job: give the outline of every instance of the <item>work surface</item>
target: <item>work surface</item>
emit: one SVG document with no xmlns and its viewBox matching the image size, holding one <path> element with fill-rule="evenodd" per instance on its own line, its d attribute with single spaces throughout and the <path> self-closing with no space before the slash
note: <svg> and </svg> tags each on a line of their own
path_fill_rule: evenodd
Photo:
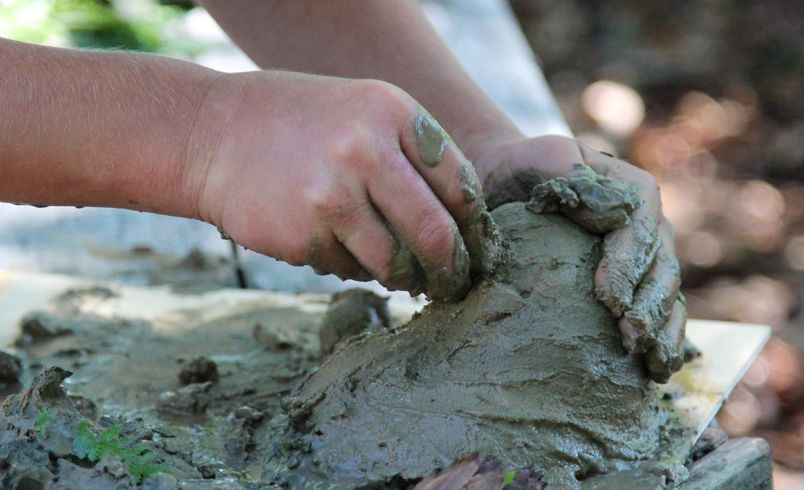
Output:
<svg viewBox="0 0 804 490">
<path fill-rule="evenodd" d="M 196 325 L 212 325 L 219 319 L 234 319 L 246 312 L 260 311 L 262 315 L 270 315 L 271 310 L 285 313 L 292 311 L 311 315 L 301 322 L 288 321 L 282 334 L 300 339 L 312 350 L 317 350 L 314 321 L 327 307 L 328 295 L 282 293 L 260 290 L 224 289 L 198 294 L 179 294 L 166 287 L 139 287 L 56 275 L 0 271 L 0 347 L 9 346 L 18 335 L 19 319 L 32 310 L 52 309 L 54 298 L 67 290 L 79 290 L 102 285 L 114 294 L 79 294 L 73 305 L 78 311 L 103 317 L 147 321 L 158 334 L 172 339 L 171 352 L 184 354 L 188 358 L 204 355 L 223 363 L 240 357 L 213 337 L 206 340 L 197 338 L 203 336 L 226 338 L 225 328 L 193 332 Z M 694 436 L 685 442 L 691 447 L 710 422 L 725 399 L 770 335 L 770 329 L 764 326 L 695 320 L 689 320 L 687 336 L 703 353 L 701 357 L 689 363 L 662 388 L 685 424 L 693 429 Z M 145 410 L 162 391 L 176 389 L 175 362 L 169 355 L 159 358 L 171 362 L 162 376 L 137 381 L 137 369 L 144 373 L 155 373 L 154 366 L 144 367 L 135 363 L 138 351 L 135 338 L 130 348 L 111 357 L 106 364 L 110 377 L 117 371 L 125 377 L 109 396 L 116 404 L 133 399 L 126 395 L 127 390 L 136 394 L 137 402 L 126 410 L 132 415 Z M 402 323 L 424 305 L 424 301 L 394 295 L 388 304 L 396 323 Z M 70 383 L 70 388 L 91 397 L 92 381 L 84 382 L 91 374 Z M 238 327 L 239 331 L 252 326 Z"/>
</svg>

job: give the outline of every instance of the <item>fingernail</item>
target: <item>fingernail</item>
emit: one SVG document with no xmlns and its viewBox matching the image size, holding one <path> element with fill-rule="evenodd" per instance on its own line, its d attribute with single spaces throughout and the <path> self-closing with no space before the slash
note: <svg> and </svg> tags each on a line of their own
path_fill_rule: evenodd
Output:
<svg viewBox="0 0 804 490">
<path fill-rule="evenodd" d="M 446 132 L 430 114 L 420 105 L 414 123 L 414 132 L 416 136 L 420 158 L 424 164 L 430 167 L 435 167 L 440 163 L 447 145 L 452 141 L 450 137 Z"/>
<path fill-rule="evenodd" d="M 644 348 L 642 340 L 644 334 L 628 320 L 626 318 L 622 318 L 618 323 L 619 329 L 621 333 L 623 347 L 631 354 L 640 353 L 640 348 Z"/>
<path fill-rule="evenodd" d="M 353 275 L 354 275 L 353 279 L 358 281 L 362 281 L 364 282 L 369 281 L 373 279 L 373 275 L 369 271 L 362 267 L 355 271 Z"/>
<path fill-rule="evenodd" d="M 668 382 L 673 372 L 671 364 L 666 357 L 659 346 L 655 346 L 645 355 L 645 364 L 649 375 L 656 383 L 663 384 Z"/>
</svg>

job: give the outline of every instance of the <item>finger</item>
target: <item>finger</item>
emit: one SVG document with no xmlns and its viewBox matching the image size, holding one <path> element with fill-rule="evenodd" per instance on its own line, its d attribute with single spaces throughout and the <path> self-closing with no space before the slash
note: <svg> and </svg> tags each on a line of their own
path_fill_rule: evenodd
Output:
<svg viewBox="0 0 804 490">
<path fill-rule="evenodd" d="M 334 235 L 330 235 L 323 239 L 314 239 L 310 247 L 304 262 L 311 266 L 318 275 L 333 274 L 343 280 L 348 279 L 352 279 L 362 281 L 367 281 L 372 279 L 371 273 L 365 269 Z"/>
<path fill-rule="evenodd" d="M 618 318 L 632 307 L 635 289 L 652 265 L 662 241 L 658 236 L 656 220 L 641 207 L 634 214 L 631 224 L 605 236 L 603 244 L 603 256 L 595 274 L 595 292 L 598 299 Z"/>
<path fill-rule="evenodd" d="M 400 145 L 404 154 L 459 224 L 471 215 L 478 202 L 483 201 L 478 178 L 472 164 L 465 157 L 442 127 L 423 107 L 418 106 L 410 127 L 402 131 L 400 137 Z"/>
<path fill-rule="evenodd" d="M 422 293 L 425 286 L 425 279 L 422 269 L 415 257 L 405 245 L 399 241 L 370 203 L 367 195 L 358 200 L 362 203 L 334 218 L 333 229 L 335 235 L 349 253 L 384 286 L 392 290 L 405 290 L 414 295 Z"/>
<path fill-rule="evenodd" d="M 684 357 L 684 362 L 687 363 L 699 357 L 701 357 L 702 353 L 689 339 L 685 338 L 683 345 Z"/>
<path fill-rule="evenodd" d="M 663 246 L 648 273 L 636 290 L 634 302 L 631 309 L 627 311 L 619 322 L 623 336 L 623 344 L 630 353 L 644 353 L 652 343 L 654 343 L 662 325 L 666 322 L 679 293 L 680 284 L 679 267 L 677 259 L 665 251 Z"/>
<path fill-rule="evenodd" d="M 681 369 L 684 361 L 684 343 L 687 314 L 683 296 L 679 296 L 674 304 L 669 318 L 659 334 L 656 343 L 647 353 L 645 357 L 646 366 L 652 379 L 658 383 L 666 383 L 673 373 Z"/>
<path fill-rule="evenodd" d="M 370 177 L 367 184 L 369 197 L 384 221 L 388 223 L 397 239 L 391 255 L 404 257 L 399 261 L 404 264 L 409 262 L 403 254 L 412 253 L 423 272 L 422 285 L 431 299 L 446 300 L 457 300 L 462 298 L 470 287 L 469 266 L 469 255 L 453 218 L 422 177 L 402 153 L 388 159 L 381 170 Z"/>
<path fill-rule="evenodd" d="M 623 160 L 617 158 L 610 154 L 599 151 L 586 144 L 576 141 L 577 146 L 583 162 L 592 168 L 599 174 L 608 177 L 612 177 L 627 182 L 634 182 L 632 174 L 634 167 Z"/>
<path fill-rule="evenodd" d="M 492 242 L 495 238 L 496 230 L 489 216 L 483 199 L 482 189 L 474 167 L 466 158 L 439 124 L 424 108 L 418 106 L 415 116 L 407 131 L 402 131 L 400 143 L 403 152 L 453 218 L 468 251 L 471 262 L 471 271 L 474 276 L 485 274 L 497 252 Z"/>
</svg>

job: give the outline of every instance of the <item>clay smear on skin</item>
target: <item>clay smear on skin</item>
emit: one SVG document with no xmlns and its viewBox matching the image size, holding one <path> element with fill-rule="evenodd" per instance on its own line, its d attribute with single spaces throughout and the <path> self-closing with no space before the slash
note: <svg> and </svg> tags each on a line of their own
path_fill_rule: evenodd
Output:
<svg viewBox="0 0 804 490">
<path fill-rule="evenodd" d="M 448 144 L 452 141 L 449 135 L 423 107 L 419 106 L 418 113 L 414 121 L 414 133 L 417 139 L 419 156 L 424 164 L 430 167 L 435 167 L 441 162 L 444 152 Z"/>
</svg>

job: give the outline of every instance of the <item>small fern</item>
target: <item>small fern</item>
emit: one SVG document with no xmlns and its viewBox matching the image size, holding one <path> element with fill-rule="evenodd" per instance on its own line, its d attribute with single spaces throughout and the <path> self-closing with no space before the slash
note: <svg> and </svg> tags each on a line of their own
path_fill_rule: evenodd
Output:
<svg viewBox="0 0 804 490">
<path fill-rule="evenodd" d="M 121 436 L 122 426 L 118 424 L 111 425 L 98 434 L 91 430 L 89 419 L 82 419 L 79 423 L 73 438 L 73 455 L 91 462 L 96 462 L 106 455 L 118 457 L 124 464 L 129 474 L 139 484 L 151 475 L 160 472 L 168 472 L 164 465 L 152 464 L 156 455 L 142 443 L 133 444 L 131 438 Z"/>
</svg>

